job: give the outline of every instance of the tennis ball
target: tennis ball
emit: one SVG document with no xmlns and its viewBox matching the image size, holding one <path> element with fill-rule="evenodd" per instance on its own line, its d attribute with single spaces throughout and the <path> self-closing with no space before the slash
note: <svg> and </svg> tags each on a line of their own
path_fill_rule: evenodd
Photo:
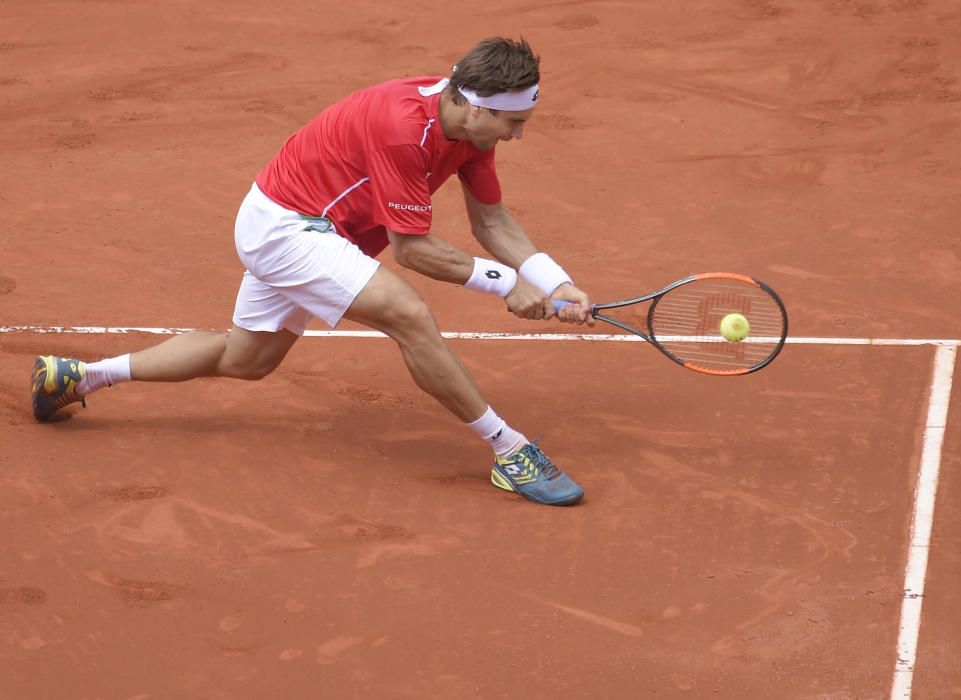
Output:
<svg viewBox="0 0 961 700">
<path fill-rule="evenodd" d="M 750 325 L 746 317 L 738 312 L 725 315 L 720 324 L 720 331 L 723 338 L 728 341 L 733 342 L 739 342 L 748 336 L 750 329 Z"/>
</svg>

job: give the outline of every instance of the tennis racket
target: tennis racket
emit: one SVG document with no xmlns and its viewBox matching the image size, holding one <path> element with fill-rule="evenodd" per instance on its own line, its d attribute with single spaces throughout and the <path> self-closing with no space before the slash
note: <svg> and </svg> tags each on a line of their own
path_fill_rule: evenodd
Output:
<svg viewBox="0 0 961 700">
<path fill-rule="evenodd" d="M 709 375 L 732 376 L 755 372 L 770 364 L 783 348 L 787 336 L 788 318 L 783 302 L 769 286 L 751 277 L 732 273 L 701 273 L 687 276 L 655 292 L 627 300 L 594 305 L 591 312 L 594 318 L 616 326 L 645 340 L 675 362 L 688 369 Z M 748 335 L 741 341 L 728 341 L 721 334 L 721 322 L 728 314 L 741 314 L 749 321 Z M 554 300 L 555 309 L 559 309 L 571 302 Z M 622 310 L 616 314 L 622 318 L 610 315 L 611 310 Z"/>
</svg>

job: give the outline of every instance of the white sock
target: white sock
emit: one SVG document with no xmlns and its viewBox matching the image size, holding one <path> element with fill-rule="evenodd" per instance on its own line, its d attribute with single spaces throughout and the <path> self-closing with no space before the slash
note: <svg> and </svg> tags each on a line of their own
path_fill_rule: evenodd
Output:
<svg viewBox="0 0 961 700">
<path fill-rule="evenodd" d="M 98 390 L 119 383 L 131 380 L 130 359 L 130 353 L 125 355 L 85 364 L 85 372 L 83 380 L 77 386 L 78 395 L 85 396 Z"/>
<path fill-rule="evenodd" d="M 529 442 L 525 436 L 512 428 L 488 406 L 484 414 L 477 420 L 467 425 L 491 445 L 498 456 L 506 456 Z"/>
</svg>

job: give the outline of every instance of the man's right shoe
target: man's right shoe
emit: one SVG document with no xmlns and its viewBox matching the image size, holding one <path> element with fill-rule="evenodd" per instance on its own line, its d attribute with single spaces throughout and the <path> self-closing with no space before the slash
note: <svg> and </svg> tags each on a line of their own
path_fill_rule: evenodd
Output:
<svg viewBox="0 0 961 700">
<path fill-rule="evenodd" d="M 492 485 L 502 489 L 515 492 L 536 503 L 561 506 L 576 504 L 584 495 L 584 490 L 562 471 L 540 450 L 535 441 L 527 444 L 515 453 L 505 457 L 496 457 L 491 476 Z"/>
<path fill-rule="evenodd" d="M 85 373 L 85 364 L 78 359 L 49 356 L 39 356 L 34 366 L 32 376 L 32 401 L 34 417 L 39 421 L 45 420 L 64 407 L 78 401 L 84 406 L 86 405 L 83 397 L 77 394 L 77 387 Z"/>
</svg>

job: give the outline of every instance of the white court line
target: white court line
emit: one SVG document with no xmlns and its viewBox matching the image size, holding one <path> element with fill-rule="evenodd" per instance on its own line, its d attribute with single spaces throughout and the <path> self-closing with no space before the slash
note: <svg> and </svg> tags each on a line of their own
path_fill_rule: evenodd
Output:
<svg viewBox="0 0 961 700">
<path fill-rule="evenodd" d="M 911 697 L 913 677 L 917 654 L 924 590 L 944 436 L 957 351 L 956 347 L 940 347 L 936 349 L 929 403 L 915 493 L 900 617 L 900 629 L 897 644 L 897 656 L 892 683 L 891 700 L 902 700 Z"/>
<path fill-rule="evenodd" d="M 642 338 L 628 334 L 556 333 L 501 333 L 479 332 L 442 332 L 443 336 L 448 339 L 523 341 L 582 341 L 605 342 L 645 342 Z M 0 326 L 0 334 L 23 333 L 48 334 L 87 334 L 94 335 L 139 333 L 161 335 L 174 335 L 190 332 L 197 329 L 184 328 L 76 326 Z M 789 337 L 786 342 L 790 344 L 811 345 L 932 346 L 956 347 L 961 345 L 961 339 L 864 338 Z M 306 330 L 305 337 L 387 338 L 384 334 L 374 331 L 342 331 Z M 683 341 L 683 337 L 669 336 L 666 341 Z M 753 338 L 754 342 L 773 342 L 768 338 Z"/>
</svg>

